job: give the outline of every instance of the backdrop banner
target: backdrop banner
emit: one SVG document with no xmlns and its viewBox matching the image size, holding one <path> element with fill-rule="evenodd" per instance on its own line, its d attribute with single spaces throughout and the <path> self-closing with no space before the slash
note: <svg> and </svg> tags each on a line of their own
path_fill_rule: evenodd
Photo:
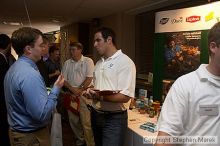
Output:
<svg viewBox="0 0 220 146">
<path fill-rule="evenodd" d="M 155 33 L 170 32 L 188 31 L 201 30 L 206 30 L 211 28 L 216 22 L 220 21 L 220 2 L 214 2 L 212 3 L 200 6 L 187 8 L 174 10 L 164 11 L 158 12 L 156 13 L 155 24 Z"/>
</svg>

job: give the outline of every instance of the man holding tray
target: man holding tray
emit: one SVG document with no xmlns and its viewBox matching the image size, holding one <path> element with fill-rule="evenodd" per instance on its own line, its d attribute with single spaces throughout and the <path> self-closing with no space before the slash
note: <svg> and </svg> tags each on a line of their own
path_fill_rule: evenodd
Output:
<svg viewBox="0 0 220 146">
<path fill-rule="evenodd" d="M 120 50 L 116 49 L 115 38 L 115 34 L 111 28 L 102 27 L 97 30 L 94 36 L 94 46 L 102 57 L 96 64 L 93 76 L 94 82 L 94 89 L 87 89 L 87 96 L 93 99 L 93 103 L 91 107 L 91 119 L 95 142 L 96 146 L 122 146 L 127 128 L 127 110 L 129 107 L 130 99 L 134 97 L 135 91 L 135 85 L 136 69 L 134 64 L 132 60 Z"/>
</svg>

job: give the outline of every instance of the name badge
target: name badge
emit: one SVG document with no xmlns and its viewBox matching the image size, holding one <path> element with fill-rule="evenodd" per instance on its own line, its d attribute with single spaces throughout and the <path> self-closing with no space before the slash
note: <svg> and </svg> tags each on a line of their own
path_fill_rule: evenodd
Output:
<svg viewBox="0 0 220 146">
<path fill-rule="evenodd" d="M 219 112 L 219 110 L 218 105 L 214 104 L 212 105 L 199 105 L 199 112 L 200 116 L 218 116 Z"/>
</svg>

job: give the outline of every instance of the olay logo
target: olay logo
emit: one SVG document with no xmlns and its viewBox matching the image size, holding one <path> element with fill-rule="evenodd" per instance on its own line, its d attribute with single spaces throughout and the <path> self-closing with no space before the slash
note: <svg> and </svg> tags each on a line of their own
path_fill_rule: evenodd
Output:
<svg viewBox="0 0 220 146">
<path fill-rule="evenodd" d="M 169 20 L 169 18 L 162 18 L 159 23 L 159 24 L 163 25 L 167 23 Z"/>
<path fill-rule="evenodd" d="M 186 22 L 188 22 L 193 23 L 201 20 L 201 16 L 191 16 L 186 18 Z"/>
<path fill-rule="evenodd" d="M 183 21 L 183 17 L 178 17 L 180 18 L 175 18 L 171 20 L 172 25 L 173 24 L 178 23 L 182 23 Z"/>
</svg>

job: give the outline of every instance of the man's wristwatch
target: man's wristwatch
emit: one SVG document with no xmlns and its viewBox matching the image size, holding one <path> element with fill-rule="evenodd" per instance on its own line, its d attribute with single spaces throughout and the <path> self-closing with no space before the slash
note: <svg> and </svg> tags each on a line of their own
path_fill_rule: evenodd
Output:
<svg viewBox="0 0 220 146">
<path fill-rule="evenodd" d="M 78 86 L 84 90 L 85 89 L 84 85 L 82 85 Z"/>
<path fill-rule="evenodd" d="M 94 96 L 94 99 L 101 101 L 103 101 L 104 100 L 104 96 L 102 95 L 98 96 L 100 95 L 96 96 Z"/>
</svg>

